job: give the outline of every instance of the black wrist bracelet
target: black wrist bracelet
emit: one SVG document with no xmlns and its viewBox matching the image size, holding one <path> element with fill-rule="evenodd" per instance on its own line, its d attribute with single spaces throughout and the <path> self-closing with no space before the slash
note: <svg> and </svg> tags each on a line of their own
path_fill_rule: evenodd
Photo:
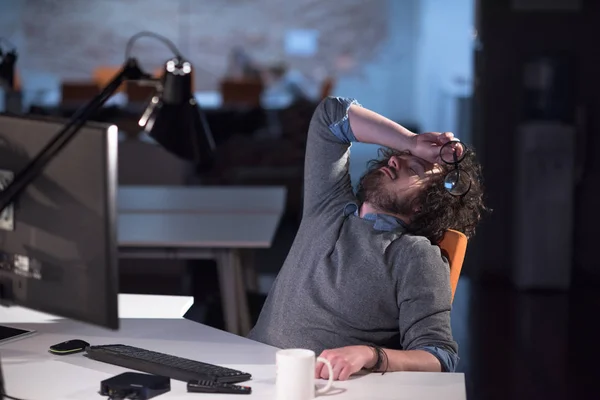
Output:
<svg viewBox="0 0 600 400">
<path fill-rule="evenodd" d="M 370 345 L 367 347 L 370 347 L 374 352 L 377 358 L 375 364 L 370 368 L 367 369 L 372 372 L 376 372 L 381 366 L 382 361 L 381 352 L 379 347 L 374 345 Z"/>
<path fill-rule="evenodd" d="M 374 366 L 368 369 L 371 372 L 377 372 L 381 371 L 383 376 L 387 370 L 389 365 L 388 364 L 387 354 L 381 347 L 374 345 L 369 345 L 370 348 L 376 353 L 377 357 L 376 361 L 374 365 Z M 385 364 L 385 368 L 381 368 L 383 363 L 384 364 Z M 384 359 L 385 359 L 385 363 L 384 363 Z"/>
<path fill-rule="evenodd" d="M 389 362 L 387 354 L 384 349 L 380 348 L 379 349 L 381 354 L 382 362 L 385 365 L 383 369 L 382 370 L 382 375 L 386 373 L 389 367 Z M 385 359 L 385 362 L 383 362 L 383 359 Z"/>
</svg>

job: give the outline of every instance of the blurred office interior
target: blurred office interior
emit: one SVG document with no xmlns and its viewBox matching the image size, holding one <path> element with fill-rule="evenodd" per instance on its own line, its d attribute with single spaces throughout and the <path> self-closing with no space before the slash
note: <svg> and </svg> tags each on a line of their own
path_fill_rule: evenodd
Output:
<svg viewBox="0 0 600 400">
<path fill-rule="evenodd" d="M 600 223 L 594 187 L 600 179 L 600 164 L 592 160 L 599 148 L 600 62 L 595 38 L 600 37 L 600 2 L 591 0 L 299 0 L 212 1 L 208 0 L 0 0 L 0 36 L 18 53 L 14 89 L 1 89 L 0 110 L 18 113 L 69 117 L 104 86 L 124 62 L 127 40 L 140 31 L 152 31 L 172 40 L 193 66 L 193 95 L 205 114 L 216 143 L 216 164 L 200 172 L 146 138 L 136 123 L 153 92 L 148 88 L 125 84 L 93 118 L 119 126 L 119 184 L 131 186 L 280 186 L 286 188 L 285 208 L 270 248 L 244 251 L 244 259 L 256 267 L 259 285 L 246 291 L 254 320 L 266 295 L 290 247 L 302 215 L 302 186 L 306 132 L 314 108 L 324 96 L 347 96 L 417 132 L 450 131 L 475 148 L 483 164 L 488 204 L 493 210 L 470 241 L 452 312 L 453 330 L 460 347 L 459 372 L 465 372 L 468 399 L 594 399 L 594 380 L 600 374 L 594 322 L 600 302 L 600 264 L 597 260 L 597 227 Z M 195 296 L 195 304 L 187 317 L 216 327 L 224 328 L 216 265 L 210 261 L 127 259 L 120 263 L 120 292 Z M 170 51 L 162 42 L 141 38 L 131 50 L 145 70 L 159 76 Z M 369 160 L 377 156 L 376 146 L 356 144 L 351 147 L 351 177 L 355 185 Z"/>
</svg>

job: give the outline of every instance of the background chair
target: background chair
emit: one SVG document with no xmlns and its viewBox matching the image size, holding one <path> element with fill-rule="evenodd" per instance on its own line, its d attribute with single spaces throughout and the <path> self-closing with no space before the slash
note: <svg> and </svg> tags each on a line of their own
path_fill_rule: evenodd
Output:
<svg viewBox="0 0 600 400">
<path fill-rule="evenodd" d="M 100 88 L 102 88 L 112 81 L 115 76 L 120 72 L 122 66 L 99 66 L 94 69 L 92 73 L 92 81 Z M 125 83 L 122 83 L 114 94 L 124 92 L 125 88 Z"/>
<path fill-rule="evenodd" d="M 84 81 L 77 82 L 73 81 L 63 81 L 61 84 L 61 107 L 72 110 L 77 109 L 100 93 L 100 88 L 96 83 Z"/>
<path fill-rule="evenodd" d="M 220 81 L 220 93 L 221 91 L 223 105 L 227 106 L 231 105 L 236 106 L 257 107 L 261 107 L 261 97 L 264 87 L 263 83 L 259 80 L 251 79 L 232 79 L 226 78 Z"/>
<path fill-rule="evenodd" d="M 444 256 L 448 258 L 450 267 L 450 279 L 452 294 L 452 300 L 453 300 L 460 275 L 465 256 L 468 239 L 463 233 L 455 230 L 447 230 L 443 238 L 438 244 Z"/>
</svg>

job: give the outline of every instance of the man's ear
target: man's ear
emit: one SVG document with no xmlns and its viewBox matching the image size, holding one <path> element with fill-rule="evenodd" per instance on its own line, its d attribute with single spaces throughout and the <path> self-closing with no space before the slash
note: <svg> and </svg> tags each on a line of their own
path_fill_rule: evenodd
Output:
<svg viewBox="0 0 600 400">
<path fill-rule="evenodd" d="M 422 205 L 418 203 L 418 199 L 414 198 L 412 201 L 411 207 L 413 211 L 414 214 L 418 213 L 422 211 Z"/>
</svg>

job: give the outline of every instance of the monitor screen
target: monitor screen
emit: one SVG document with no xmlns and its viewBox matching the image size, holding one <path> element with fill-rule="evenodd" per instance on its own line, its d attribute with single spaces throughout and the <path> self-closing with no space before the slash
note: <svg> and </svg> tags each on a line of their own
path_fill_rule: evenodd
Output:
<svg viewBox="0 0 600 400">
<path fill-rule="evenodd" d="M 32 309 L 113 329 L 118 329 L 118 288 L 116 210 L 118 133 L 116 126 L 89 122 L 78 133 L 46 167 L 41 175 L 32 182 L 11 206 L 3 210 L 0 220 L 0 300 Z M 6 116 L 0 115 L 0 187 L 5 187 L 58 132 L 66 121 L 41 118 Z"/>
</svg>

